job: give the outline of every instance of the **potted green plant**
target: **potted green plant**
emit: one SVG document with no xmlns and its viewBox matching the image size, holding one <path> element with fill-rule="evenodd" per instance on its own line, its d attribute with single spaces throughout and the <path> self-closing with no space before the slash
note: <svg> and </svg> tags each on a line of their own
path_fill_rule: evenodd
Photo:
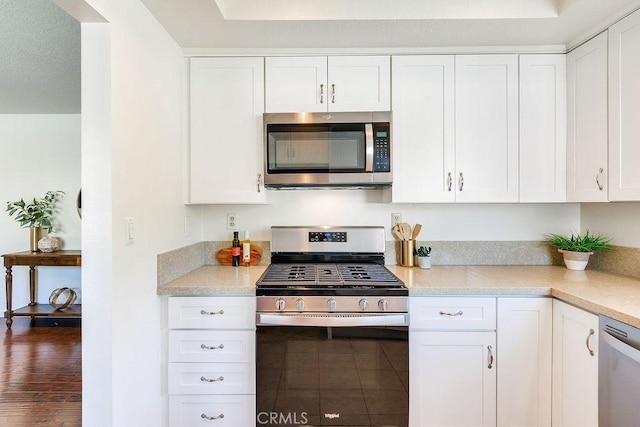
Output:
<svg viewBox="0 0 640 427">
<path fill-rule="evenodd" d="M 431 247 L 419 246 L 415 252 L 418 267 L 425 269 L 430 269 L 431 265 L 430 256 L 431 251 Z"/>
<path fill-rule="evenodd" d="M 596 251 L 609 251 L 613 250 L 609 245 L 610 239 L 602 235 L 598 235 L 590 234 L 588 229 L 583 235 L 572 232 L 570 237 L 554 234 L 550 234 L 546 235 L 546 243 L 551 246 L 556 247 L 563 257 L 566 267 L 571 270 L 584 270 L 588 262 L 590 256 Z"/>
<path fill-rule="evenodd" d="M 28 204 L 22 197 L 19 201 L 7 202 L 7 206 L 6 211 L 10 217 L 14 217 L 15 221 L 19 223 L 21 227 L 25 228 L 30 227 L 30 248 L 33 252 L 37 251 L 37 244 L 40 237 L 40 230 L 45 229 L 49 233 L 55 231 L 54 217 L 56 204 L 62 197 L 64 192 L 59 190 L 57 191 L 47 191 L 45 195 L 39 199 L 34 198 Z"/>
</svg>

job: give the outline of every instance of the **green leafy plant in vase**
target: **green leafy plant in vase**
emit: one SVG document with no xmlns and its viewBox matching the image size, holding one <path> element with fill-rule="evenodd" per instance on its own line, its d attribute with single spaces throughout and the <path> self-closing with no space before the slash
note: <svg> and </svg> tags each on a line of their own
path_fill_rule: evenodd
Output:
<svg viewBox="0 0 640 427">
<path fill-rule="evenodd" d="M 41 229 L 45 229 L 49 233 L 53 232 L 56 228 L 54 218 L 56 211 L 56 204 L 64 195 L 64 191 L 47 191 L 43 197 L 39 199 L 34 198 L 28 204 L 22 197 L 19 201 L 7 202 L 6 212 L 18 222 L 22 228 L 30 228 L 30 248 L 32 252 L 37 251 L 38 240 L 40 240 L 40 233 Z"/>
<path fill-rule="evenodd" d="M 567 268 L 571 270 L 584 270 L 588 262 L 590 256 L 596 251 L 613 251 L 612 247 L 609 245 L 610 239 L 602 235 L 597 235 L 591 234 L 588 229 L 583 235 L 572 232 L 570 237 L 557 234 L 550 234 L 546 235 L 546 244 L 557 248 L 562 255 Z"/>
<path fill-rule="evenodd" d="M 430 260 L 431 247 L 420 246 L 416 249 L 415 253 L 418 267 L 425 269 L 431 269 L 431 258 Z"/>
</svg>

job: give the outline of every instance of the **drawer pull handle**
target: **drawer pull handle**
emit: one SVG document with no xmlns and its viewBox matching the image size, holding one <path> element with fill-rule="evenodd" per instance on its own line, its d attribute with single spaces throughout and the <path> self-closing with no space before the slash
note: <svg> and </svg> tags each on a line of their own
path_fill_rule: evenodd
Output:
<svg viewBox="0 0 640 427">
<path fill-rule="evenodd" d="M 217 378 L 207 378 L 203 376 L 201 376 L 200 380 L 203 382 L 210 382 L 208 383 L 223 381 L 224 379 L 223 375 Z"/>
<path fill-rule="evenodd" d="M 221 419 L 224 418 L 224 414 L 222 412 L 220 415 L 216 416 L 208 416 L 204 413 L 202 413 L 201 416 L 202 419 L 211 420 Z"/>
<path fill-rule="evenodd" d="M 442 316 L 461 316 L 463 315 L 463 311 L 460 311 L 453 313 L 441 311 L 438 313 Z"/>
<path fill-rule="evenodd" d="M 216 311 L 208 311 L 200 310 L 200 314 L 201 314 L 204 316 L 214 316 L 217 314 L 224 314 L 224 310 Z"/>
<path fill-rule="evenodd" d="M 488 369 L 492 369 L 494 358 L 492 351 L 492 346 L 490 345 L 486 348 L 488 348 L 488 360 L 489 358 L 488 365 Z"/>
<path fill-rule="evenodd" d="M 589 352 L 590 356 L 594 356 L 595 354 L 590 345 L 590 339 L 595 333 L 596 332 L 592 329 L 590 329 L 586 341 L 586 346 Z"/>
<path fill-rule="evenodd" d="M 221 344 L 217 346 L 208 346 L 205 344 L 201 344 L 201 349 L 206 350 L 210 350 L 223 349 L 225 345 Z"/>
</svg>

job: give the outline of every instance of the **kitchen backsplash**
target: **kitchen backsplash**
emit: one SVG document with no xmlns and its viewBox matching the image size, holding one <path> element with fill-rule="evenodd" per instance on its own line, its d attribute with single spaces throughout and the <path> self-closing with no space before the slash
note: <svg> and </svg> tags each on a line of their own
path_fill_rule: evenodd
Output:
<svg viewBox="0 0 640 427">
<path fill-rule="evenodd" d="M 432 248 L 431 257 L 433 266 L 442 265 L 562 265 L 562 258 L 557 251 L 537 241 L 434 241 L 426 242 L 418 241 L 416 246 L 428 246 Z M 158 286 L 165 284 L 203 265 L 220 265 L 216 258 L 217 251 L 229 247 L 229 241 L 210 242 L 195 244 L 157 255 L 157 268 Z M 614 253 L 596 252 L 591 258 L 587 268 L 606 271 L 611 273 L 627 275 L 640 279 L 640 249 L 614 246 Z M 396 251 L 398 241 L 389 241 L 385 256 L 387 264 L 397 264 Z M 263 254 L 260 265 L 268 265 L 270 261 L 269 241 L 252 241 L 252 244 L 262 246 Z"/>
</svg>

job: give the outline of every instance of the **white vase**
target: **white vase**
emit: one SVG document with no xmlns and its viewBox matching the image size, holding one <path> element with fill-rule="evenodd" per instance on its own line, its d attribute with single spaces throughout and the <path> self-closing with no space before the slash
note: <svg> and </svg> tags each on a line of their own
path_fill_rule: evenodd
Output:
<svg viewBox="0 0 640 427">
<path fill-rule="evenodd" d="M 429 257 L 422 257 L 416 256 L 417 264 L 419 268 L 424 269 L 430 269 L 431 267 L 431 258 Z"/>
<path fill-rule="evenodd" d="M 589 258 L 594 252 L 577 252 L 558 249 L 559 252 L 562 253 L 565 264 L 567 269 L 580 271 L 585 269 L 588 263 Z"/>
</svg>

